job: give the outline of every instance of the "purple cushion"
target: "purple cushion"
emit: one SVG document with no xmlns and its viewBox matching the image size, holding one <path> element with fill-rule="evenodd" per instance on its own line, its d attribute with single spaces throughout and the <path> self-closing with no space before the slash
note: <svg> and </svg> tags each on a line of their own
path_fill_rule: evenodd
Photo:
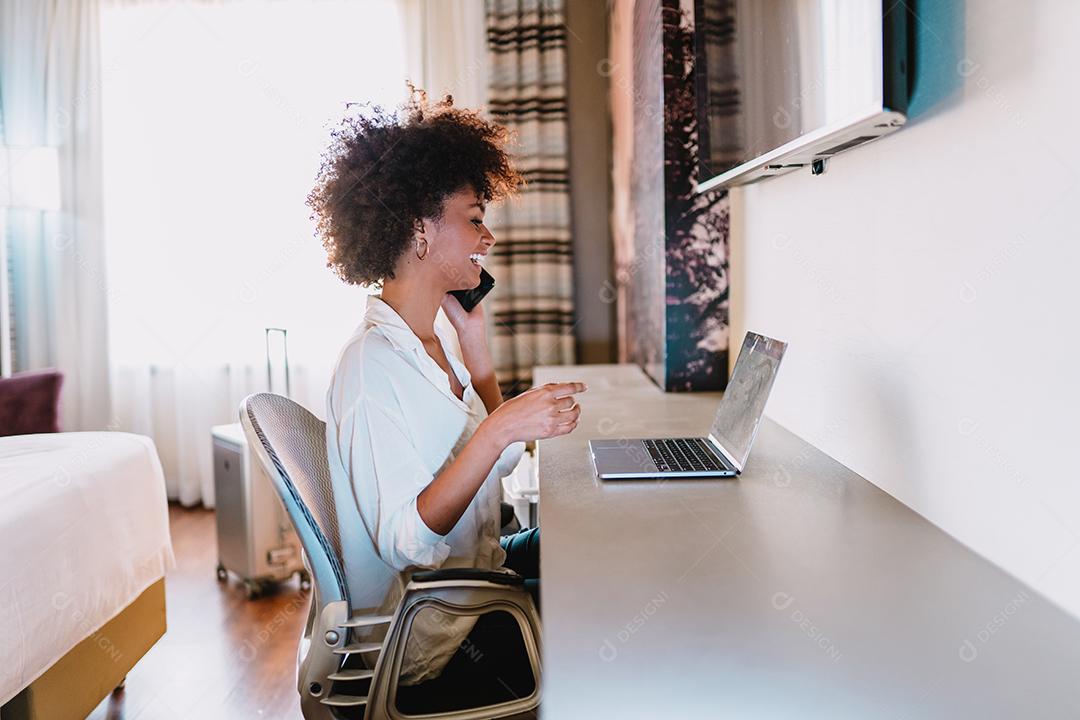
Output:
<svg viewBox="0 0 1080 720">
<path fill-rule="evenodd" d="M 63 376 L 57 369 L 19 373 L 7 378 L 0 378 L 0 436 L 59 432 L 59 399 Z"/>
</svg>

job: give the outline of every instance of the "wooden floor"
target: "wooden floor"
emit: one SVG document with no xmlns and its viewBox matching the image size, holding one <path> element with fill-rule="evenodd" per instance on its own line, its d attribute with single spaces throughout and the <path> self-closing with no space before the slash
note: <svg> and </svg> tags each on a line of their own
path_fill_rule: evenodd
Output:
<svg viewBox="0 0 1080 720">
<path fill-rule="evenodd" d="M 168 633 L 139 661 L 127 678 L 126 688 L 103 701 L 89 717 L 96 719 L 153 720 L 228 718 L 234 720 L 252 718 L 296 720 L 301 718 L 295 683 L 295 657 L 298 638 L 307 615 L 308 593 L 300 590 L 295 578 L 258 600 L 246 601 L 241 584 L 234 578 L 224 585 L 215 576 L 217 561 L 215 521 L 213 511 L 170 506 L 170 524 L 177 567 L 166 576 Z"/>
</svg>

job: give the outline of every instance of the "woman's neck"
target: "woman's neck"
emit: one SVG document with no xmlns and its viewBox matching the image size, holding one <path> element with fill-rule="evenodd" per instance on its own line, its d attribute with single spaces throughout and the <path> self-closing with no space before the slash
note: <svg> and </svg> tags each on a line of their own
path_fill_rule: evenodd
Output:
<svg viewBox="0 0 1080 720">
<path fill-rule="evenodd" d="M 421 282 L 419 278 L 401 278 L 384 280 L 381 296 L 384 302 L 390 305 L 422 341 L 429 341 L 435 338 L 434 325 L 435 319 L 445 293 L 433 283 Z"/>
</svg>

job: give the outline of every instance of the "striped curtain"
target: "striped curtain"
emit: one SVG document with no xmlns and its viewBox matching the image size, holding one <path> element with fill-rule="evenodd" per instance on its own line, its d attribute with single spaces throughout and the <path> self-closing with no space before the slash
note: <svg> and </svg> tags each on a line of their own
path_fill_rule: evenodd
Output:
<svg viewBox="0 0 1080 720">
<path fill-rule="evenodd" d="M 489 210 L 489 225 L 497 240 L 490 269 L 497 282 L 489 307 L 493 312 L 493 357 L 504 395 L 511 396 L 531 387 L 533 366 L 574 363 L 574 320 L 567 148 L 566 39 L 563 0 L 486 0 L 489 65 L 489 110 L 493 118 L 508 127 L 516 137 L 514 151 L 515 165 L 527 180 L 521 195 Z"/>
</svg>

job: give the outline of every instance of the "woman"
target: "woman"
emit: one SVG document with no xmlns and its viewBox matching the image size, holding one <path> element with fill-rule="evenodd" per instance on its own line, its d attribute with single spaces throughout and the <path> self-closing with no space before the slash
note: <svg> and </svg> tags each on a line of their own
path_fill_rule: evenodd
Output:
<svg viewBox="0 0 1080 720">
<path fill-rule="evenodd" d="M 334 133 L 309 201 L 332 268 L 345 283 L 381 286 L 381 294 L 369 297 L 363 322 L 341 352 L 328 395 L 327 437 L 333 482 L 350 484 L 363 522 L 381 560 L 396 572 L 400 581 L 388 586 L 379 606 L 391 612 L 412 569 L 445 567 L 510 568 L 529 578 L 539 578 L 539 535 L 536 529 L 499 539 L 501 482 L 521 458 L 524 441 L 567 434 L 576 427 L 581 412 L 573 396 L 585 390 L 582 383 L 548 384 L 503 401 L 486 339 L 483 302 L 467 313 L 449 292 L 478 285 L 481 267 L 496 241 L 483 222 L 486 207 L 514 192 L 521 181 L 506 152 L 507 130 L 472 111 L 454 108 L 449 98 L 431 107 L 419 92 L 413 98 L 396 116 L 376 109 L 345 121 Z M 438 676 L 474 623 L 472 619 L 414 624 L 401 681 L 414 683 Z M 440 306 L 457 333 L 462 360 L 447 351 L 448 340 L 435 325 Z"/>
</svg>

